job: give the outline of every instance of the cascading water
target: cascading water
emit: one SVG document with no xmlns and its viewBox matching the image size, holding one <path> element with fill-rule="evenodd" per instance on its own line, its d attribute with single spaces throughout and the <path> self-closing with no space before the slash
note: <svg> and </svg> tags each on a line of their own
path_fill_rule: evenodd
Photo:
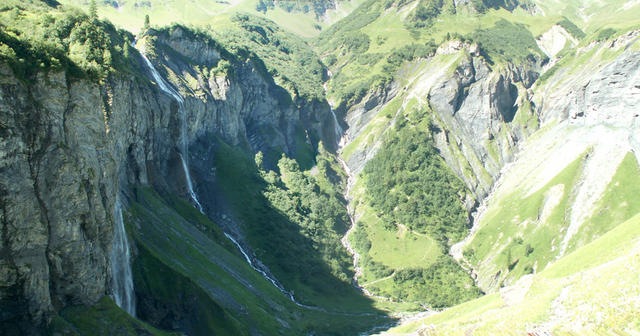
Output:
<svg viewBox="0 0 640 336">
<path fill-rule="evenodd" d="M 117 305 L 131 315 L 135 317 L 135 303 L 134 288 L 130 260 L 130 254 L 128 242 L 124 226 L 121 205 L 117 198 L 114 211 L 114 238 L 111 253 L 112 292 L 115 301 Z"/>
<path fill-rule="evenodd" d="M 330 110 L 333 118 L 334 126 L 334 130 L 336 138 L 336 142 L 338 143 L 338 148 L 342 148 L 344 145 L 344 141 L 346 141 L 346 137 L 343 135 L 344 131 L 339 122 L 336 115 L 332 107 Z"/>
<path fill-rule="evenodd" d="M 179 114 L 181 119 L 180 146 L 180 151 L 179 155 L 183 168 L 188 189 L 189 194 L 199 211 L 204 214 L 203 208 L 197 197 L 197 195 L 194 190 L 188 166 L 188 150 L 186 136 L 186 112 L 184 108 L 184 99 L 162 78 L 157 70 L 150 61 L 144 54 L 144 50 L 141 48 L 140 53 L 148 68 L 149 68 L 154 79 L 162 91 L 173 97 L 178 102 L 179 110 Z"/>
<path fill-rule="evenodd" d="M 204 214 L 204 210 L 198 199 L 194 190 L 188 166 L 188 148 L 186 138 L 186 112 L 184 109 L 184 99 L 161 77 L 159 73 L 150 61 L 144 54 L 144 50 L 140 48 L 140 53 L 151 73 L 154 79 L 162 91 L 173 97 L 178 102 L 180 115 L 181 119 L 180 150 L 179 156 L 181 160 L 187 184 L 189 194 L 199 211 Z M 248 263 L 254 270 L 258 272 L 274 286 L 279 290 L 290 298 L 297 305 L 309 308 L 314 308 L 302 304 L 296 301 L 293 295 L 289 292 L 275 279 L 269 275 L 266 271 L 256 265 L 238 241 L 229 234 L 225 232 L 225 236 L 234 243 L 243 255 Z"/>
<path fill-rule="evenodd" d="M 188 191 L 198 210 L 204 215 L 204 211 L 202 205 L 201 205 L 193 188 L 192 182 L 187 163 L 182 154 L 179 155 L 179 156 L 181 160 L 183 168 L 185 174 L 185 178 L 187 183 Z"/>
<path fill-rule="evenodd" d="M 301 306 L 304 306 L 297 302 L 294 297 L 290 292 L 287 292 L 285 288 L 275 279 L 268 274 L 268 273 L 256 266 L 249 256 L 240 244 L 229 234 L 225 232 L 224 235 L 235 244 L 242 254 L 247 262 L 253 269 L 259 273 L 266 279 L 272 283 L 272 285 L 279 289 L 282 293 L 288 296 L 291 300 L 293 302 Z"/>
</svg>

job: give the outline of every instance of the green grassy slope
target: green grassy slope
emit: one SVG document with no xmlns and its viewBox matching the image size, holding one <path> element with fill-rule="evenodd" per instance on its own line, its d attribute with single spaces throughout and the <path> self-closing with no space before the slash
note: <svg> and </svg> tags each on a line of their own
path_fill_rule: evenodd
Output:
<svg viewBox="0 0 640 336">
<path fill-rule="evenodd" d="M 565 214 L 571 204 L 570 199 L 576 184 L 582 165 L 583 156 L 576 159 L 551 181 L 531 195 L 522 196 L 525 192 L 521 190 L 514 190 L 512 194 L 507 195 L 492 205 L 480 222 L 478 230 L 470 244 L 465 249 L 465 257 L 474 265 L 490 259 L 492 264 L 496 269 L 498 279 L 502 273 L 509 273 L 512 278 L 516 279 L 524 274 L 531 273 L 536 269 L 540 270 L 555 259 L 557 252 L 553 246 L 554 240 L 567 226 L 565 219 Z M 542 215 L 545 204 L 550 199 L 554 200 L 549 204 L 555 205 L 549 214 Z M 543 223 L 535 223 L 540 218 Z"/>
<path fill-rule="evenodd" d="M 219 237 L 217 227 L 185 202 L 176 198 L 170 198 L 167 202 L 151 189 L 140 189 L 126 219 L 128 226 L 140 248 L 139 256 L 134 262 L 134 276 L 136 289 L 142 299 L 139 305 L 151 305 L 141 317 L 162 325 L 163 318 L 171 312 L 190 312 L 187 318 L 194 334 L 249 334 L 257 331 L 271 335 L 297 335 L 312 331 L 322 334 L 328 334 L 337 332 L 354 333 L 385 322 L 385 317 L 363 301 L 359 306 L 333 307 L 336 311 L 299 307 L 246 263 L 240 252 L 225 239 Z M 328 318 L 333 323 L 327 324 Z"/>
<path fill-rule="evenodd" d="M 589 244 L 562 258 L 544 271 L 518 283 L 514 287 L 471 301 L 418 321 L 390 330 L 387 335 L 402 335 L 420 332 L 428 334 L 437 330 L 437 335 L 456 335 L 466 331 L 475 335 L 515 335 L 530 332 L 550 332 L 554 335 L 599 334 L 627 334 L 640 327 L 640 306 L 636 299 L 640 293 L 637 283 L 640 273 L 640 216 L 636 215 Z"/>
<path fill-rule="evenodd" d="M 561 15 L 566 17 L 578 26 L 588 34 L 604 31 L 608 28 L 620 31 L 625 31 L 634 28 L 640 27 L 640 4 L 634 1 L 624 0 L 590 1 L 570 0 L 561 2 L 548 0 L 540 0 L 535 2 L 544 11 L 545 15 Z"/>
<path fill-rule="evenodd" d="M 160 330 L 136 319 L 121 309 L 108 297 L 104 297 L 95 305 L 91 307 L 79 306 L 72 306 L 64 309 L 55 316 L 49 326 L 46 335 L 81 336 L 97 335 L 99 336 L 118 335 L 128 336 L 145 335 L 161 336 L 178 335 L 176 334 Z"/>
</svg>

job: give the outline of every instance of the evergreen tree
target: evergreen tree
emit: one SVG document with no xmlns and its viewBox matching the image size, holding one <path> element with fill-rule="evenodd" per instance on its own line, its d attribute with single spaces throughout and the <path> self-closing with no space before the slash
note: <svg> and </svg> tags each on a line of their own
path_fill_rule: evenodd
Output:
<svg viewBox="0 0 640 336">
<path fill-rule="evenodd" d="M 150 28 L 150 19 L 148 14 L 146 14 L 144 20 L 144 24 L 143 29 L 146 30 Z"/>
<path fill-rule="evenodd" d="M 95 0 L 91 0 L 90 2 L 89 11 L 90 18 L 95 21 L 98 17 L 97 12 L 97 6 Z"/>
</svg>

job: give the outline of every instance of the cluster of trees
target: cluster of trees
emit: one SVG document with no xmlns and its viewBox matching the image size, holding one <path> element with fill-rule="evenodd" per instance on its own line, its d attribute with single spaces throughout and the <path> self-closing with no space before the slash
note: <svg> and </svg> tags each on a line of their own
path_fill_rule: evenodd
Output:
<svg viewBox="0 0 640 336">
<path fill-rule="evenodd" d="M 254 54 L 263 62 L 270 76 L 272 77 L 294 97 L 298 97 L 308 100 L 323 99 L 324 93 L 322 86 L 324 71 L 324 66 L 313 50 L 301 39 L 283 30 L 273 22 L 266 19 L 245 14 L 237 14 L 231 19 L 239 29 L 232 30 L 219 35 L 218 39 L 231 51 L 237 54 L 249 53 Z"/>
<path fill-rule="evenodd" d="M 490 9 L 495 9 L 504 8 L 508 10 L 512 10 L 519 6 L 526 7 L 530 5 L 530 0 L 472 0 L 472 5 L 473 3 L 475 9 L 480 13 L 484 13 Z"/>
<path fill-rule="evenodd" d="M 264 0 L 259 0 L 255 7 L 258 12 L 266 13 L 268 10 L 272 10 L 277 6 L 288 12 L 297 11 L 305 13 L 313 12 L 317 17 L 321 17 L 329 9 L 335 8 L 335 2 L 341 0 L 326 1 L 328 0 L 292 0 L 286 1 Z"/>
<path fill-rule="evenodd" d="M 8 63 L 19 77 L 26 79 L 36 72 L 43 70 L 67 70 L 71 75 L 80 77 L 86 75 L 95 80 L 102 80 L 114 69 L 131 71 L 127 60 L 131 48 L 128 41 L 131 37 L 130 33 L 116 30 L 111 24 L 98 19 L 95 3 L 90 7 L 89 15 L 77 10 L 54 10 L 41 3 L 28 1 L 21 5 L 7 7 L 0 15 L 0 58 Z"/>
<path fill-rule="evenodd" d="M 564 28 L 567 32 L 577 39 L 583 39 L 586 35 L 582 30 L 571 21 L 566 18 L 564 18 L 564 19 L 558 22 L 557 24 Z"/>
<path fill-rule="evenodd" d="M 264 194 L 274 207 L 286 215 L 287 219 L 298 226 L 301 234 L 311 240 L 315 251 L 321 256 L 324 264 L 329 265 L 332 275 L 347 283 L 350 277 L 349 271 L 351 259 L 339 241 L 346 231 L 349 221 L 344 202 L 341 195 L 329 180 L 331 175 L 337 174 L 331 167 L 328 155 L 320 154 L 318 161 L 319 174 L 315 176 L 306 173 L 301 170 L 296 160 L 283 156 L 278 163 L 280 174 L 279 178 L 272 179 Z"/>
<path fill-rule="evenodd" d="M 432 26 L 438 16 L 443 13 L 454 14 L 456 13 L 456 7 L 453 0 L 421 0 L 416 8 L 409 17 L 406 23 L 408 28 L 427 28 Z"/>
<path fill-rule="evenodd" d="M 466 190 L 459 178 L 452 173 L 433 145 L 430 132 L 411 125 L 406 125 L 387 138 L 378 153 L 366 166 L 364 170 L 369 203 L 376 210 L 388 229 L 394 230 L 397 224 L 403 224 L 414 231 L 427 234 L 437 240 L 445 248 L 449 243 L 461 240 L 466 234 L 468 227 L 468 215 L 462 204 Z"/>
<path fill-rule="evenodd" d="M 243 222 L 246 236 L 258 257 L 273 271 L 285 287 L 295 289 L 297 297 L 304 299 L 316 295 L 352 295 L 356 293 L 350 283 L 353 273 L 350 256 L 339 240 L 347 229 L 349 221 L 344 201 L 335 179 L 341 180 L 334 157 L 320 147 L 314 174 L 301 170 L 297 161 L 282 155 L 275 170 L 268 170 L 263 167 L 265 159 L 260 152 L 252 161 L 243 153 L 221 144 L 216 151 L 217 162 L 216 170 L 225 198 L 236 205 L 238 218 Z"/>
<path fill-rule="evenodd" d="M 394 129 L 389 132 L 378 153 L 366 166 L 363 172 L 367 190 L 366 202 L 373 208 L 386 229 L 396 231 L 400 223 L 415 232 L 426 234 L 438 242 L 442 253 L 435 262 L 424 267 L 405 269 L 396 269 L 392 284 L 381 287 L 372 286 L 369 289 L 378 294 L 400 301 L 425 303 L 434 308 L 448 307 L 479 296 L 481 292 L 474 284 L 473 280 L 448 254 L 448 249 L 451 244 L 464 238 L 468 230 L 468 215 L 461 201 L 467 191 L 462 182 L 451 172 L 433 144 L 431 133 L 434 128 L 426 111 L 417 109 L 399 118 Z M 394 270 L 372 260 L 368 254 L 371 244 L 367 237 L 366 228 L 360 225 L 353 237 L 354 245 L 363 254 L 362 265 L 368 273 L 379 279 L 392 274 Z"/>
<path fill-rule="evenodd" d="M 416 43 L 405 45 L 400 48 L 393 50 L 387 58 L 387 63 L 383 68 L 383 72 L 387 74 L 394 74 L 401 66 L 405 62 L 410 62 L 416 59 L 431 57 L 436 51 L 438 46 L 432 40 L 420 45 Z"/>
<path fill-rule="evenodd" d="M 515 24 L 501 18 L 493 27 L 474 31 L 468 39 L 472 40 L 478 43 L 485 56 L 486 57 L 513 62 L 533 61 L 538 57 L 543 57 L 544 53 L 539 48 L 534 37 L 529 30 L 520 24 Z"/>
<path fill-rule="evenodd" d="M 472 278 L 448 255 L 441 255 L 437 261 L 426 268 L 408 269 L 401 270 L 397 272 L 393 279 L 396 288 L 394 292 L 397 299 L 414 302 L 427 302 L 434 308 L 440 308 L 449 307 L 475 298 L 483 294 L 475 285 Z"/>
</svg>

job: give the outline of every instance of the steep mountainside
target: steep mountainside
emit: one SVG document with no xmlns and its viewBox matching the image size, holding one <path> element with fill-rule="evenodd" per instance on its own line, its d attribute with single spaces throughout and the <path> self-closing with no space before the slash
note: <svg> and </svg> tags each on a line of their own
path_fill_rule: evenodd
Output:
<svg viewBox="0 0 640 336">
<path fill-rule="evenodd" d="M 456 0 L 281 1 L 107 2 L 8 0 L 0 8 L 0 330 L 6 335 L 168 335 L 356 335 L 387 331 L 391 334 L 511 334 L 632 333 L 640 328 L 637 277 L 640 200 L 640 3 L 636 1 Z M 144 14 L 150 14 L 151 25 L 143 25 Z"/>
<path fill-rule="evenodd" d="M 334 174 L 329 154 L 316 160 L 326 165 L 319 176 L 296 176 L 296 163 L 284 159 L 278 173 L 258 170 L 250 158 L 256 152 L 264 151 L 264 169 L 275 170 L 280 154 L 299 157 L 304 166 L 314 162 L 316 149 L 323 154 L 319 140 L 335 140 L 329 106 L 323 100 L 292 98 L 286 90 L 276 85 L 262 61 L 253 55 L 231 54 L 210 38 L 180 26 L 146 33 L 135 46 L 149 55 L 150 63 L 127 43 L 128 36 L 89 16 L 43 8 L 35 2 L 30 9 L 14 10 L 37 18 L 38 10 L 51 16 L 53 21 L 32 32 L 15 30 L 3 34 L 3 46 L 14 53 L 3 53 L 2 97 L 3 157 L 3 254 L 2 275 L 3 329 L 13 333 L 32 332 L 47 322 L 64 320 L 54 327 L 71 323 L 75 329 L 89 331 L 87 321 L 70 319 L 64 307 L 95 304 L 115 283 L 110 270 L 114 221 L 120 216 L 118 204 L 126 208 L 124 218 L 133 241 L 135 285 L 139 316 L 159 327 L 208 334 L 215 330 L 270 334 L 283 328 L 286 333 L 297 334 L 303 330 L 356 330 L 380 323 L 377 312 L 348 282 L 349 264 L 346 250 L 336 250 L 331 244 L 339 246 L 340 220 L 347 220 L 325 206 L 340 206 L 340 196 L 323 182 Z M 94 41 L 78 34 L 78 30 L 105 31 L 105 49 L 117 63 L 111 68 L 73 67 L 73 51 Z M 47 66 L 48 58 L 27 40 L 54 31 L 59 39 L 56 57 L 65 67 Z M 283 217 L 284 205 L 275 204 L 289 198 L 296 203 L 292 188 L 301 188 L 307 202 L 324 202 L 296 205 L 285 215 L 317 214 L 313 221 Z M 182 197 L 220 223 L 218 227 L 177 197 Z M 21 63 L 43 64 L 42 70 L 21 72 Z M 337 322 L 330 326 L 316 324 L 330 316 Z M 298 225 L 307 225 L 312 232 L 298 233 Z M 256 213 L 240 211 L 249 202 Z M 285 173 L 305 182 L 289 182 Z M 305 268 L 302 279 L 292 271 Z M 200 266 L 213 262 L 204 275 Z M 337 263 L 329 267 L 324 258 L 330 258 Z M 267 256 L 264 266 L 255 256 Z M 237 189 L 240 183 L 256 189 Z M 70 31 L 65 29 L 66 19 L 72 22 Z M 333 307 L 340 300 L 346 301 L 342 307 Z M 170 245 L 179 250 L 168 255 Z M 278 255 L 269 244 L 278 244 Z"/>
</svg>

